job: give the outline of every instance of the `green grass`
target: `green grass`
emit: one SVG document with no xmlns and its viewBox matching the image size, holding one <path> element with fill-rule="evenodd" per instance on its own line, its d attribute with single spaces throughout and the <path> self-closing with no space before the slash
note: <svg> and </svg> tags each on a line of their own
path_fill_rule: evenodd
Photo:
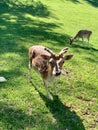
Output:
<svg viewBox="0 0 98 130">
<path fill-rule="evenodd" d="M 35 1 L 29 0 L 30 1 L 24 0 L 6 0 L 8 1 L 2 0 L 0 3 L 0 76 L 4 76 L 8 81 L 4 83 L 0 83 L 0 130 L 98 130 L 98 28 L 98 2 L 95 0 L 55 0 L 54 2 L 51 0 L 39 0 L 41 1 L 33 0 Z M 50 90 L 52 94 L 54 100 L 47 99 L 45 91 L 41 77 L 32 70 L 32 76 L 35 78 L 32 80 L 32 84 L 28 82 L 28 48 L 34 44 L 39 44 L 44 45 L 52 49 L 53 51 L 58 53 L 62 48 L 66 47 L 66 46 L 70 48 L 68 54 L 74 54 L 74 58 L 65 63 L 64 67 L 69 73 L 66 77 L 62 76 L 57 80 L 58 90 L 58 96 L 53 95 L 53 85 Z M 81 40 L 74 42 L 70 47 L 69 42 L 69 38 L 75 35 L 79 29 L 90 29 L 93 33 L 90 40 L 90 44 L 89 47 L 86 41 L 83 45 Z"/>
</svg>

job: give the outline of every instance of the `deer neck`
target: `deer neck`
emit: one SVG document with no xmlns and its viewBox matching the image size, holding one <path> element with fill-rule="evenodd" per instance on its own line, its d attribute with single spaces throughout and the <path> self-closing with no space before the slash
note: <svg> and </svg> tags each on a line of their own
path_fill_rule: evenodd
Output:
<svg viewBox="0 0 98 130">
<path fill-rule="evenodd" d="M 76 34 L 73 39 L 74 41 L 77 37 L 78 39 L 78 34 Z"/>
</svg>

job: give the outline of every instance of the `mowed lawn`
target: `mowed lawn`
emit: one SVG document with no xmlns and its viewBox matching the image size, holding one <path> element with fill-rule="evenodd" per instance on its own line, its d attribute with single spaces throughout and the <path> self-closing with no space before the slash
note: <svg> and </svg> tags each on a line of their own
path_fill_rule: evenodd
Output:
<svg viewBox="0 0 98 130">
<path fill-rule="evenodd" d="M 0 76 L 4 76 L 8 81 L 3 83 L 0 82 L 0 130 L 98 130 L 98 4 L 97 0 L 33 0 L 2 0 L 0 3 Z M 53 86 L 50 82 L 50 90 L 54 100 L 47 99 L 45 89 L 41 77 L 32 70 L 32 85 L 28 80 L 28 64 L 29 60 L 28 55 L 28 48 L 34 44 L 43 45 L 52 49 L 55 53 L 59 53 L 61 49 L 65 47 L 69 47 L 67 54 L 74 54 L 74 57 L 69 61 L 64 64 L 63 68 L 68 71 L 68 74 L 57 79 L 58 96 L 54 95 Z M 69 43 L 69 39 L 77 33 L 81 29 L 87 29 L 92 30 L 92 34 L 89 46 L 86 39 L 83 44 L 81 40 L 76 40 L 71 46 Z"/>
</svg>

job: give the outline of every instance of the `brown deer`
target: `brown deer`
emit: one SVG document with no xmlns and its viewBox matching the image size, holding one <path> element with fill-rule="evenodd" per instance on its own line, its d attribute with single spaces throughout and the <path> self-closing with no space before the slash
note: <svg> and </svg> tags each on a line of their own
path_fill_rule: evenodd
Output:
<svg viewBox="0 0 98 130">
<path fill-rule="evenodd" d="M 53 77 L 57 77 L 63 73 L 62 67 L 64 63 L 65 60 L 68 60 L 72 58 L 74 56 L 72 55 L 68 55 L 64 56 L 64 52 L 65 54 L 68 50 L 68 48 L 67 47 L 61 50 L 59 54 L 56 54 L 51 50 L 50 49 L 40 45 L 36 45 L 29 48 L 29 70 L 31 70 L 31 68 L 32 68 L 38 72 L 41 76 L 43 80 L 45 88 L 46 88 L 46 93 L 48 98 L 50 98 L 50 94 L 48 90 L 48 83 L 47 81 L 51 82 L 56 80 L 54 80 L 55 78 Z M 56 85 L 55 87 L 55 95 L 56 93 Z"/>
<path fill-rule="evenodd" d="M 92 31 L 88 30 L 81 30 L 79 31 L 78 32 L 74 37 L 70 39 L 70 44 L 72 44 L 75 40 L 75 39 L 79 38 L 77 39 L 82 38 L 82 42 L 84 42 L 84 38 L 87 38 L 89 44 L 90 37 L 92 33 Z"/>
</svg>

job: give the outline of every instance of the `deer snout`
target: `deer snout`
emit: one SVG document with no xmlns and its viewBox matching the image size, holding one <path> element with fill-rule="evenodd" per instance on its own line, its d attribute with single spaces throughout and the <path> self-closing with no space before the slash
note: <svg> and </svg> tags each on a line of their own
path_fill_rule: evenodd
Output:
<svg viewBox="0 0 98 130">
<path fill-rule="evenodd" d="M 59 70 L 54 72 L 53 73 L 54 76 L 59 76 L 61 73 L 61 71 Z"/>
<path fill-rule="evenodd" d="M 59 76 L 61 73 L 61 71 L 57 71 L 55 75 L 55 76 Z"/>
</svg>

